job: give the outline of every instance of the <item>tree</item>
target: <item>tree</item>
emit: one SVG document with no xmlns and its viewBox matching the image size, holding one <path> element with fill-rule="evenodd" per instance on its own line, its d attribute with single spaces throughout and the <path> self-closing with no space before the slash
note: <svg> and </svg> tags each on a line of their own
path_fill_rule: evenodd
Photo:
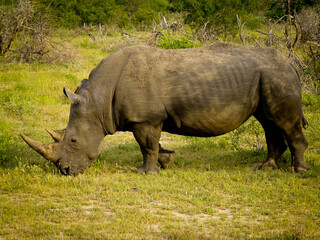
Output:
<svg viewBox="0 0 320 240">
<path fill-rule="evenodd" d="M 267 0 L 267 7 L 266 16 L 274 19 L 278 19 L 283 16 L 287 14 L 291 14 L 292 15 L 299 12 L 303 9 L 309 7 L 316 7 L 316 6 L 320 7 L 320 0 Z"/>
<path fill-rule="evenodd" d="M 26 27 L 31 20 L 33 15 L 34 11 L 32 3 L 28 0 L 20 0 L 17 6 L 13 8 L 5 7 L 4 6 L 0 8 L 0 55 L 4 56 L 8 53 L 11 48 L 13 43 L 17 37 L 19 32 L 25 27 Z"/>
</svg>

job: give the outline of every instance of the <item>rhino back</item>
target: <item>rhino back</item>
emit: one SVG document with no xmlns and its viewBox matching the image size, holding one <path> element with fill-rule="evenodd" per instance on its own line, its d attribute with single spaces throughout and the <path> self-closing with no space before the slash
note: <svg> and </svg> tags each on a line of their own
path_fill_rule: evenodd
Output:
<svg viewBox="0 0 320 240">
<path fill-rule="evenodd" d="M 234 56 L 225 53 L 213 54 L 205 49 L 179 50 L 165 50 L 143 47 L 139 50 L 134 50 L 131 54 L 126 65 L 122 70 L 115 93 L 114 106 L 116 125 L 123 130 L 133 122 L 148 122 L 155 123 L 164 121 L 164 130 L 170 132 L 191 135 L 219 135 L 236 128 L 252 114 L 258 103 L 259 71 L 256 71 L 258 64 L 254 58 L 246 56 Z"/>
</svg>

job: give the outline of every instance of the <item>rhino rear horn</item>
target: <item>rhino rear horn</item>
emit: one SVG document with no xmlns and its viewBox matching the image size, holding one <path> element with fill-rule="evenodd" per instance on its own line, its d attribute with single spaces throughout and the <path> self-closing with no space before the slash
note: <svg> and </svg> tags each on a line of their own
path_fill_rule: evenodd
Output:
<svg viewBox="0 0 320 240">
<path fill-rule="evenodd" d="M 53 149 L 54 145 L 54 143 L 48 144 L 43 144 L 33 140 L 27 136 L 21 133 L 20 135 L 25 142 L 32 148 L 37 152 L 43 156 L 45 158 L 51 162 L 55 162 L 54 163 L 58 161 L 58 158 L 55 153 Z"/>
<path fill-rule="evenodd" d="M 65 95 L 69 98 L 72 104 L 78 104 L 82 101 L 83 97 L 80 95 L 69 91 L 64 88 L 63 87 L 63 91 Z"/>
<path fill-rule="evenodd" d="M 46 129 L 46 130 L 51 136 L 55 141 L 55 142 L 59 142 L 63 140 L 61 139 L 63 139 L 66 132 L 66 129 L 60 130 L 56 130 Z"/>
</svg>

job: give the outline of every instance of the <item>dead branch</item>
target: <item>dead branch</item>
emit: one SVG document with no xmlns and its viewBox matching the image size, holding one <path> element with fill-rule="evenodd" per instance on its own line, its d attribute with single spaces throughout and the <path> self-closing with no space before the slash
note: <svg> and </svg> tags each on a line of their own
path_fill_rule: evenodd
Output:
<svg viewBox="0 0 320 240">
<path fill-rule="evenodd" d="M 254 40 L 257 45 L 257 46 L 261 47 L 261 44 L 257 41 L 258 40 L 254 38 Z"/>
<path fill-rule="evenodd" d="M 164 26 L 162 27 L 166 30 L 169 30 L 170 28 L 166 20 L 165 16 L 162 16 L 162 22 Z"/>
<path fill-rule="evenodd" d="M 163 33 L 161 32 L 156 32 L 156 33 L 151 36 L 153 37 L 150 37 L 150 38 L 146 40 L 146 44 L 150 46 L 155 46 L 158 44 L 156 43 L 158 38 L 161 37 L 163 37 Z"/>
<path fill-rule="evenodd" d="M 0 34 L 0 43 L 1 47 L 6 46 L 6 49 L 2 48 L 3 51 L 7 51 L 5 55 L 7 61 L 14 61 L 17 59 L 21 62 L 29 62 L 36 61 L 41 62 L 68 61 L 72 59 L 71 52 L 62 44 L 49 40 L 50 29 L 48 15 L 44 13 L 37 12 L 32 10 L 33 15 L 29 18 L 24 17 L 22 22 L 22 18 L 24 11 L 20 10 L 19 14 L 15 16 L 17 20 L 15 23 L 13 18 L 7 18 L 2 23 L 11 21 L 15 25 L 11 25 L 5 30 L 8 32 L 4 32 L 3 25 L 0 26 L 1 33 L 9 33 L 11 34 L 4 35 Z M 29 2 L 26 0 L 21 0 L 19 3 L 26 7 L 22 2 Z M 10 45 L 9 42 L 14 43 L 14 45 Z"/>
<path fill-rule="evenodd" d="M 305 43 L 314 45 L 320 48 L 320 44 L 316 42 L 312 41 L 308 41 Z"/>
<path fill-rule="evenodd" d="M 272 27 L 269 32 L 270 33 L 266 33 L 259 30 L 256 30 L 256 32 L 257 32 L 264 35 L 268 36 L 267 45 L 267 46 L 271 47 L 273 43 L 273 39 L 275 36 L 272 32 Z"/>
<path fill-rule="evenodd" d="M 286 46 L 289 51 L 289 57 L 291 57 L 295 54 L 293 54 L 293 50 L 297 43 L 301 35 L 301 30 L 296 20 L 293 16 L 289 15 L 285 15 L 287 16 L 287 23 L 284 24 L 285 29 L 284 33 L 286 40 Z M 292 27 L 296 28 L 295 29 L 295 37 L 293 41 L 292 34 Z"/>
<path fill-rule="evenodd" d="M 90 33 L 88 34 L 91 39 L 95 42 L 96 42 L 96 38 L 94 37 L 92 33 Z"/>
<path fill-rule="evenodd" d="M 121 31 L 121 36 L 125 36 L 126 35 L 130 37 L 131 35 L 124 30 Z"/>
<path fill-rule="evenodd" d="M 293 43 L 293 46 L 292 47 L 294 48 L 299 40 L 301 36 L 301 29 L 297 22 L 295 18 L 294 18 L 292 23 L 296 30 L 296 34 L 295 39 Z"/>
<path fill-rule="evenodd" d="M 102 27 L 100 23 L 98 26 L 98 38 L 99 36 L 102 43 L 104 42 L 104 40 L 102 31 Z"/>
<path fill-rule="evenodd" d="M 237 19 L 237 22 L 239 31 L 239 35 L 240 39 L 244 45 L 246 43 L 245 40 L 245 34 L 243 30 L 243 28 L 245 24 L 245 21 L 242 25 L 241 20 L 238 15 L 236 15 Z"/>
<path fill-rule="evenodd" d="M 11 10 L 0 8 L 1 14 L 2 14 L 0 24 L 0 55 L 6 56 L 6 55 L 10 50 L 14 41 L 15 41 L 19 33 L 22 29 L 31 19 L 34 12 L 32 3 L 28 0 L 20 0 L 17 6 Z"/>
</svg>

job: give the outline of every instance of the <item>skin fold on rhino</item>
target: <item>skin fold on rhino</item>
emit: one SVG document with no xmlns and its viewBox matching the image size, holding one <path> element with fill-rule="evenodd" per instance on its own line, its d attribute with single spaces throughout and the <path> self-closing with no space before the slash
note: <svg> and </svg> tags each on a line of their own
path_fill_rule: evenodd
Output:
<svg viewBox="0 0 320 240">
<path fill-rule="evenodd" d="M 252 115 L 260 122 L 265 131 L 268 153 L 266 161 L 260 168 L 278 168 L 278 160 L 288 146 L 292 156 L 292 169 L 298 172 L 309 168 L 304 160 L 304 153 L 308 145 L 302 130 L 302 123 L 306 122 L 303 116 L 301 105 L 301 91 L 299 79 L 296 71 L 289 61 L 277 51 L 267 48 L 250 48 L 221 43 L 200 48 L 177 50 L 166 50 L 145 46 L 128 47 L 105 58 L 90 74 L 88 79 L 83 80 L 79 88 L 74 93 L 64 89 L 64 93 L 71 101 L 69 121 L 66 129 L 59 131 L 47 130 L 55 142 L 48 144 L 39 143 L 22 134 L 22 138 L 35 150 L 58 167 L 63 175 L 76 175 L 83 172 L 99 155 L 104 137 L 119 131 L 131 131 L 139 145 L 143 156 L 143 164 L 137 169 L 137 173 L 150 173 L 159 172 L 158 161 L 164 169 L 173 162 L 174 152 L 162 148 L 159 144 L 161 131 L 188 136 L 210 137 L 227 133 L 239 127 Z"/>
</svg>

